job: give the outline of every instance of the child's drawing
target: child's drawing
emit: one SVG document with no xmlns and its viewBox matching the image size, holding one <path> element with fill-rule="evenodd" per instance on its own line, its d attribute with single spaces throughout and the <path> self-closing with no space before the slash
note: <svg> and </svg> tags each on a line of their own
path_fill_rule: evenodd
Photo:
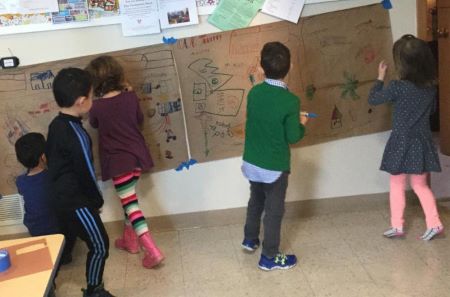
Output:
<svg viewBox="0 0 450 297">
<path fill-rule="evenodd" d="M 46 70 L 46 71 L 31 73 L 30 77 L 30 81 L 32 90 L 52 89 L 52 84 L 54 77 L 54 73 L 50 70 Z"/>
</svg>

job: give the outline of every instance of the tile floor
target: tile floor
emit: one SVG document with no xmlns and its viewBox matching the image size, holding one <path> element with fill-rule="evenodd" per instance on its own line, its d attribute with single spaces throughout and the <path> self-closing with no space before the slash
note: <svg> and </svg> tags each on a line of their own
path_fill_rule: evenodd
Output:
<svg viewBox="0 0 450 297">
<path fill-rule="evenodd" d="M 165 263 L 157 269 L 148 270 L 141 267 L 140 262 L 141 255 L 133 255 L 111 248 L 104 275 L 105 287 L 117 297 L 215 297 L 228 296 L 289 297 L 434 297 L 450 296 L 450 235 L 425 242 L 417 239 L 425 229 L 424 220 L 419 205 L 408 206 L 406 214 L 407 234 L 404 239 L 387 239 L 380 236 L 388 226 L 389 213 L 387 208 L 372 210 L 341 212 L 295 219 L 284 220 L 281 246 L 284 251 L 297 254 L 299 261 L 297 267 L 286 271 L 263 272 L 257 268 L 260 249 L 254 254 L 246 254 L 240 249 L 243 225 L 229 225 L 217 227 L 187 229 L 176 231 L 155 233 L 154 237 L 166 255 Z M 57 280 L 57 297 L 81 297 L 80 287 L 85 286 L 84 273 L 85 247 L 80 240 L 74 252 L 74 261 L 61 270 Z M 450 230 L 450 210 L 441 206 L 441 216 L 449 234 Z M 119 234 L 118 230 L 110 232 L 111 243 Z"/>
</svg>

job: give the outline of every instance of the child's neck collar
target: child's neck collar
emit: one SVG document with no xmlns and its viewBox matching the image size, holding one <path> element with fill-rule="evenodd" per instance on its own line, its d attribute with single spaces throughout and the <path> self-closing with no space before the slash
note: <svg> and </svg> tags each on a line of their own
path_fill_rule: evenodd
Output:
<svg viewBox="0 0 450 297">
<path fill-rule="evenodd" d="M 38 166 L 34 168 L 28 170 L 27 175 L 27 176 L 31 176 L 36 175 L 42 172 L 43 170 L 44 172 L 44 168 L 40 167 L 42 166 Z"/>
<path fill-rule="evenodd" d="M 80 113 L 72 108 L 61 108 L 60 111 L 63 115 L 64 114 L 72 116 L 79 118 L 83 117 L 82 116 Z"/>
</svg>

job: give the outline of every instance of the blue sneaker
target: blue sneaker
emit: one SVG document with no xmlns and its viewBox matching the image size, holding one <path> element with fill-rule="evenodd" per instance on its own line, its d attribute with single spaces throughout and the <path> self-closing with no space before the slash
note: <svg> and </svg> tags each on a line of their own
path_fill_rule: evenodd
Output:
<svg viewBox="0 0 450 297">
<path fill-rule="evenodd" d="M 246 250 L 246 251 L 253 252 L 259 247 L 260 243 L 259 239 L 254 239 L 252 240 L 248 239 L 244 239 L 242 243 L 242 248 Z"/>
<path fill-rule="evenodd" d="M 269 258 L 263 255 L 262 254 L 259 263 L 259 268 L 263 270 L 269 271 L 279 269 L 289 269 L 295 266 L 297 262 L 297 259 L 295 255 L 285 255 L 281 253 L 279 253 L 273 258 Z"/>
</svg>

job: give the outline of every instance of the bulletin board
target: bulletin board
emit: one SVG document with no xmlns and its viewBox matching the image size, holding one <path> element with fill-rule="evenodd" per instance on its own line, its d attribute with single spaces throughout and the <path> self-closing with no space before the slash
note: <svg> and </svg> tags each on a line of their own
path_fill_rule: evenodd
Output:
<svg viewBox="0 0 450 297">
<path fill-rule="evenodd" d="M 385 106 L 370 107 L 367 102 L 368 91 L 377 75 L 377 65 L 382 58 L 392 65 L 391 57 L 392 37 L 388 12 L 380 4 L 351 9 L 304 18 L 297 24 L 281 22 L 238 30 L 198 36 L 182 39 L 171 45 L 157 45 L 109 53 L 121 62 L 134 89 L 138 93 L 145 118 L 143 133 L 156 164 L 155 171 L 173 169 L 188 158 L 188 142 L 192 158 L 202 162 L 240 156 L 243 150 L 246 107 L 246 97 L 253 84 L 261 83 L 263 78 L 257 69 L 260 51 L 265 42 L 280 41 L 290 47 L 293 65 L 287 79 L 289 89 L 300 97 L 303 110 L 317 113 L 319 117 L 309 121 L 305 138 L 299 145 L 310 145 L 342 138 L 390 130 L 390 108 Z M 94 56 L 78 58 L 41 64 L 0 72 L 0 111 L 2 122 L 0 126 L 0 144 L 3 169 L 0 173 L 0 194 L 15 193 L 14 177 L 24 170 L 16 161 L 13 146 L 17 138 L 28 132 L 36 131 L 46 134 L 48 125 L 57 112 L 51 90 L 53 78 L 60 69 L 71 66 L 84 68 Z M 97 145 L 96 131 L 88 128 L 93 139 L 95 154 Z M 186 126 L 184 125 L 182 107 L 186 117 Z"/>
</svg>

